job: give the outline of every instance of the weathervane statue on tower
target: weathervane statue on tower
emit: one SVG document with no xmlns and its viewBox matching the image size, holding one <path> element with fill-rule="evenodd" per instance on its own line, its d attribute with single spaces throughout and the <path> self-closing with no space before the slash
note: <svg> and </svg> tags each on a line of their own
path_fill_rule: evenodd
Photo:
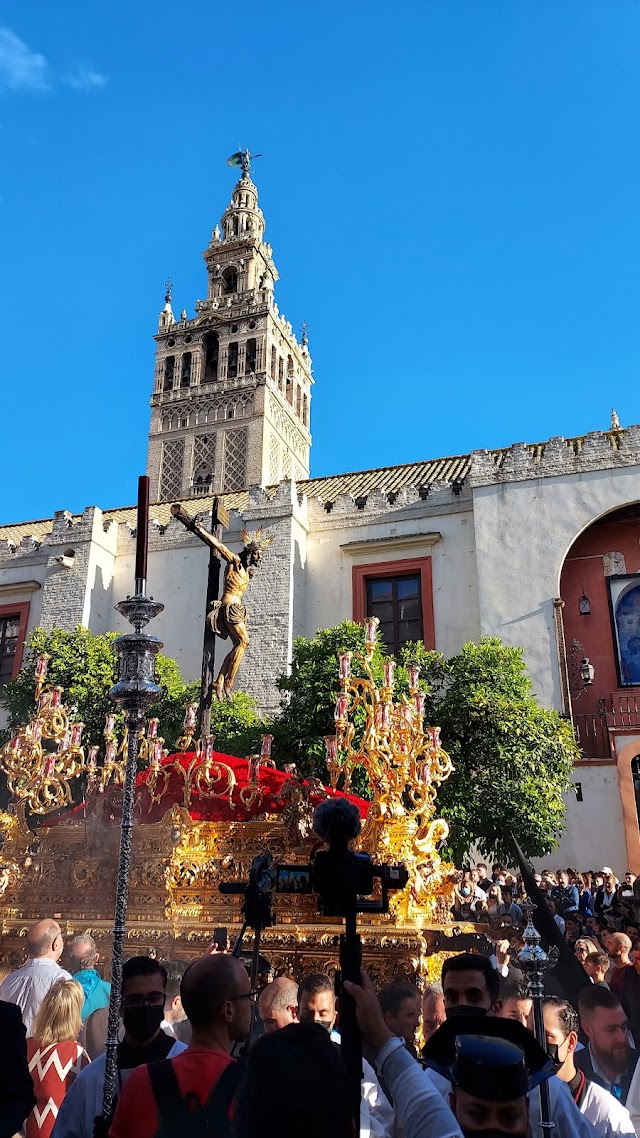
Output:
<svg viewBox="0 0 640 1138">
<path fill-rule="evenodd" d="M 227 160 L 228 165 L 234 167 L 242 167 L 243 177 L 249 177 L 251 169 L 251 161 L 263 156 L 262 154 L 251 154 L 248 148 L 244 150 L 240 150 L 231 155 Z"/>
</svg>

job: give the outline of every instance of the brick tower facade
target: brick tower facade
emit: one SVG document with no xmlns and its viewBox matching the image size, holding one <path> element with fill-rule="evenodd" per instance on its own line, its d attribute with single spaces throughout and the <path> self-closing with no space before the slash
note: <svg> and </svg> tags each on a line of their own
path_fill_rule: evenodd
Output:
<svg viewBox="0 0 640 1138">
<path fill-rule="evenodd" d="M 280 314 L 273 293 L 278 276 L 270 245 L 264 241 L 265 221 L 250 173 L 248 155 L 243 155 L 243 174 L 203 256 L 208 272 L 207 297 L 195 303 L 195 318 L 189 319 L 185 310 L 177 321 L 173 315 L 170 286 L 159 319 L 147 467 L 153 500 L 160 501 L 205 494 L 237 491 L 252 485 L 269 485 L 288 478 L 299 480 L 309 476 L 311 369 L 306 333 L 299 344 L 289 322 Z"/>
</svg>

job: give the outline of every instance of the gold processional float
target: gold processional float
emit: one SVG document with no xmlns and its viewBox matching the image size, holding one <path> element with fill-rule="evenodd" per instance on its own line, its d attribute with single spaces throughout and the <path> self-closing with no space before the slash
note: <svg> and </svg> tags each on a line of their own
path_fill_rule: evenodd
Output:
<svg viewBox="0 0 640 1138">
<path fill-rule="evenodd" d="M 437 789 L 454 768 L 440 741 L 438 728 L 423 725 L 425 696 L 418 688 L 419 668 L 409 667 L 410 694 L 396 697 L 393 660 L 385 662 L 382 687 L 376 685 L 371 666 L 377 635 L 377 617 L 365 621 L 366 652 L 340 654 L 334 735 L 324 738 L 331 787 L 301 776 L 293 763 L 278 772 L 270 758 L 271 736 L 263 735 L 261 753 L 242 760 L 215 752 L 213 736 L 194 740 L 198 705 L 188 705 L 177 752 L 168 755 L 153 717 L 139 735 L 139 771 L 136 783 L 135 818 L 126 939 L 128 954 L 153 952 L 165 959 L 194 957 L 211 942 L 214 928 L 227 925 L 231 939 L 241 924 L 240 898 L 221 894 L 219 883 L 246 881 L 253 857 L 270 850 L 275 863 L 305 866 L 320 843 L 311 830 L 314 807 L 324 799 L 350 793 L 355 770 L 367 772 L 372 801 L 351 798 L 360 808 L 363 826 L 356 847 L 384 865 L 403 863 L 409 874 L 408 886 L 391 894 L 389 912 L 359 915 L 364 965 L 377 982 L 439 975 L 443 951 L 457 949 L 451 915 L 455 869 L 441 860 L 436 847 L 448 834 L 447 822 L 434 816 Z M 7 812 L 0 812 L 0 959 L 21 962 L 27 925 L 42 916 L 55 916 L 67 937 L 89 929 L 107 966 L 110 958 L 121 806 L 127 739 L 115 735 L 116 715 L 107 715 L 102 747 L 83 743 L 83 728 L 63 702 L 63 689 L 46 684 L 47 656 L 38 657 L 35 672 L 36 713 L 27 725 L 15 730 L 0 755 L 11 799 Z M 261 950 L 277 972 L 334 971 L 338 965 L 340 920 L 320 917 L 315 895 L 279 893 L 274 896 L 275 924 L 262 933 Z M 365 723 L 357 742 L 353 717 L 356 711 Z M 84 787 L 83 801 L 74 805 L 73 784 Z M 362 676 L 352 674 L 352 661 L 358 663 Z"/>
</svg>

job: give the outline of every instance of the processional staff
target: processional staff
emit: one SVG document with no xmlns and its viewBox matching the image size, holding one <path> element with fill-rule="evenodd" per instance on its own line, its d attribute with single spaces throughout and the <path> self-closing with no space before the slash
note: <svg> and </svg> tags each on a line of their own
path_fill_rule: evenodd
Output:
<svg viewBox="0 0 640 1138">
<path fill-rule="evenodd" d="M 148 537 L 149 477 L 143 476 L 139 478 L 134 596 L 118 603 L 115 607 L 133 626 L 134 632 L 119 637 L 115 642 L 118 658 L 118 681 L 110 690 L 110 698 L 123 709 L 128 733 L 122 809 L 120 844 L 117 870 L 110 999 L 109 1004 L 102 1114 L 95 1121 L 95 1135 L 106 1135 L 111 1122 L 117 1091 L 117 1055 L 124 949 L 132 844 L 133 812 L 138 753 L 138 737 L 145 710 L 161 696 L 162 690 L 155 679 L 155 656 L 162 647 L 160 640 L 143 632 L 144 626 L 164 609 L 163 605 L 146 596 Z"/>
<path fill-rule="evenodd" d="M 517 963 L 527 979 L 529 994 L 533 1002 L 534 1032 L 537 1041 L 546 1051 L 547 1047 L 544 1023 L 544 979 L 546 972 L 556 964 L 558 959 L 558 950 L 553 946 L 547 955 L 541 945 L 541 937 L 533 923 L 532 917 L 536 906 L 528 899 L 522 903 L 522 908 L 527 921 L 523 936 L 524 946 L 517 956 Z M 551 1115 L 548 1080 L 544 1080 L 539 1084 L 540 1102 L 540 1126 L 542 1138 L 552 1138 L 555 1127 Z"/>
</svg>

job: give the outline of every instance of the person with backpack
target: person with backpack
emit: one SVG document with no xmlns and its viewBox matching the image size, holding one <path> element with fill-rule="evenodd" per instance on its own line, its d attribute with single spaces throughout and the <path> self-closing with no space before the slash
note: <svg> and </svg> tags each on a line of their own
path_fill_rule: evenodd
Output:
<svg viewBox="0 0 640 1138">
<path fill-rule="evenodd" d="M 121 1008 L 124 1036 L 117 1049 L 117 1085 L 119 1094 L 135 1068 L 152 1060 L 159 1060 L 178 1054 L 186 1049 L 185 1045 L 163 1031 L 161 1026 L 164 1015 L 167 975 L 162 963 L 147 956 L 136 956 L 124 961 L 122 976 Z M 79 1073 L 62 1100 L 51 1138 L 93 1138 L 96 1131 L 96 1119 L 100 1118 L 99 1129 L 106 1127 L 101 1115 L 103 1095 L 106 1057 L 103 1052 Z"/>
<path fill-rule="evenodd" d="M 246 970 L 236 958 L 227 954 L 202 956 L 188 966 L 181 984 L 182 1006 L 192 1026 L 192 1038 L 188 1049 L 174 1058 L 141 1066 L 132 1073 L 120 1097 L 108 1138 L 201 1138 L 230 1138 L 234 1098 L 242 1066 L 230 1057 L 233 1045 L 247 1038 L 251 1023 L 252 1002 L 255 998 Z"/>
</svg>

